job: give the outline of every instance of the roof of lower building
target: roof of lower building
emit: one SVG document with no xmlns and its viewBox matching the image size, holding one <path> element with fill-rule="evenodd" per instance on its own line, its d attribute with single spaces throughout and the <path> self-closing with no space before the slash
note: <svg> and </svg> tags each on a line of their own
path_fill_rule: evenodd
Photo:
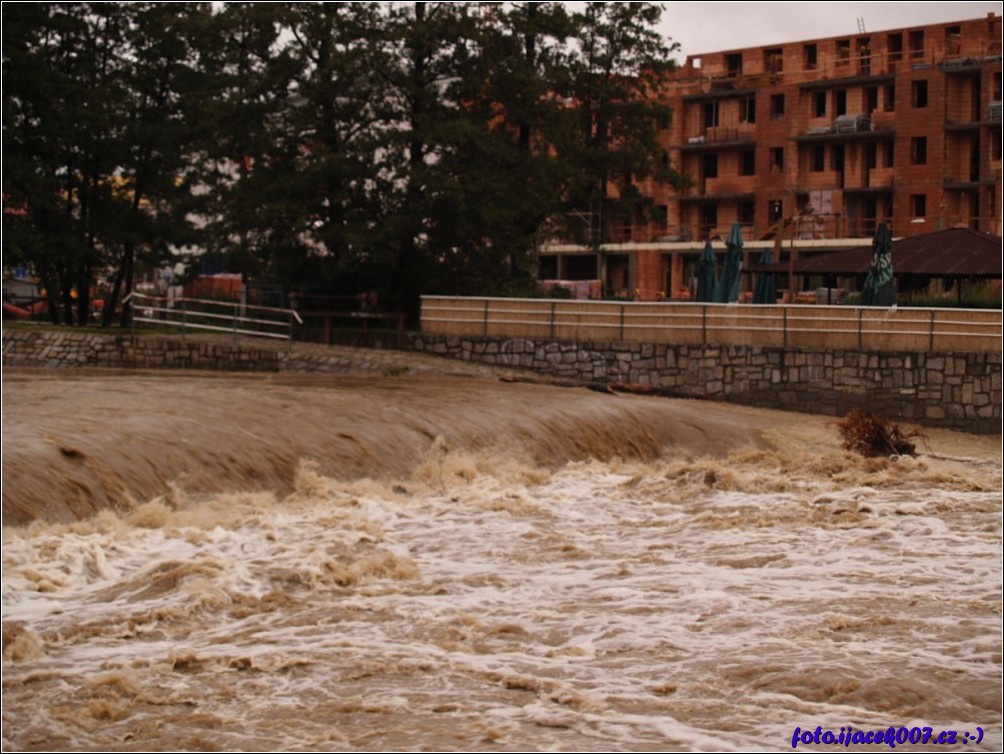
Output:
<svg viewBox="0 0 1004 754">
<path fill-rule="evenodd" d="M 895 240 L 892 245 L 892 262 L 895 275 L 940 278 L 1002 278 L 1002 238 L 967 228 L 952 228 L 928 234 Z M 871 249 L 861 248 L 818 254 L 796 259 L 793 272 L 803 275 L 863 275 L 868 273 L 871 260 Z M 782 262 L 762 268 L 752 264 L 750 271 L 788 272 L 788 262 Z"/>
</svg>

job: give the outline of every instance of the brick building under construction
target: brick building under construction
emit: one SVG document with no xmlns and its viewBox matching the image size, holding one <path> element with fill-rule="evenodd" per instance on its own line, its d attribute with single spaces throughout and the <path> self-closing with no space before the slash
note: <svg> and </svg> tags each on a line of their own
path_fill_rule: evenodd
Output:
<svg viewBox="0 0 1004 754">
<path fill-rule="evenodd" d="M 886 221 L 895 237 L 908 237 L 961 226 L 1001 236 L 1001 17 L 991 14 L 986 18 L 742 49 L 688 57 L 682 67 L 664 79 L 660 94 L 674 115 L 659 135 L 668 159 L 691 179 L 692 188 L 681 192 L 651 180 L 637 185 L 652 206 L 629 225 L 599 228 L 603 251 L 593 253 L 580 246 L 553 244 L 542 248 L 540 278 L 595 282 L 604 293 L 646 299 L 689 298 L 698 255 L 706 239 L 724 239 L 733 223 L 741 225 L 748 261 L 780 239 L 786 256 L 867 245 L 879 221 Z"/>
</svg>

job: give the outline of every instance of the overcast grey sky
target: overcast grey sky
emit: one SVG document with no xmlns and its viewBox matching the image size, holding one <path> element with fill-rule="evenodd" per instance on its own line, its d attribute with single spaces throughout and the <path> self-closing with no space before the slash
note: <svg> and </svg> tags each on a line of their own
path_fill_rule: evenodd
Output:
<svg viewBox="0 0 1004 754">
<path fill-rule="evenodd" d="M 660 29 L 682 47 L 674 56 L 682 63 L 686 56 L 746 47 L 858 33 L 858 19 L 862 18 L 867 32 L 986 17 L 991 12 L 1001 16 L 1004 3 L 1000 2 L 667 2 Z"/>
</svg>

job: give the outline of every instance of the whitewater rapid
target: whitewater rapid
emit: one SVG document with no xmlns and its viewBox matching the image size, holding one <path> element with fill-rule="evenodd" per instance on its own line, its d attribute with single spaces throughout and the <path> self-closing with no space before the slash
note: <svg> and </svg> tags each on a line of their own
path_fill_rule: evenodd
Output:
<svg viewBox="0 0 1004 754">
<path fill-rule="evenodd" d="M 818 417 L 527 386 L 421 380 L 293 386 L 266 381 L 147 376 L 141 390 L 124 378 L 90 378 L 39 386 L 19 386 L 35 405 L 36 425 L 5 408 L 4 510 L 23 510 L 9 484 L 30 463 L 27 449 L 11 455 L 18 472 L 7 476 L 8 441 L 31 445 L 34 432 L 44 433 L 35 460 L 75 469 L 100 458 L 120 497 L 74 519 L 60 503 L 42 505 L 51 518 L 3 530 L 3 737 L 5 749 L 558 750 L 790 750 L 794 730 L 925 728 L 984 734 L 960 748 L 987 752 L 1001 749 L 1001 468 L 998 439 L 931 431 L 918 459 L 864 459 L 841 451 L 834 427 Z M 274 464 L 254 485 L 205 490 L 191 458 L 218 453 L 257 458 L 270 446 L 245 423 L 298 396 L 308 409 L 285 408 L 303 431 L 271 424 L 271 439 L 316 443 L 326 425 L 364 447 L 334 463 L 316 454 Z M 152 449 L 223 394 L 235 419 L 219 416 L 184 457 L 185 468 L 158 465 Z M 355 473 L 381 438 L 407 449 L 386 474 Z M 75 398 L 91 396 L 75 418 L 60 417 L 56 407 Z M 97 427 L 89 447 L 69 430 L 88 420 Z M 175 406 L 178 393 L 209 393 L 194 409 Z M 134 446 L 112 453 L 126 424 L 138 435 Z M 162 493 L 137 499 L 140 481 L 167 483 Z M 139 417 L 129 400 L 133 389 L 148 409 Z M 98 415 L 116 406 L 120 412 L 104 427 Z M 347 410 L 357 429 L 337 425 Z"/>
</svg>

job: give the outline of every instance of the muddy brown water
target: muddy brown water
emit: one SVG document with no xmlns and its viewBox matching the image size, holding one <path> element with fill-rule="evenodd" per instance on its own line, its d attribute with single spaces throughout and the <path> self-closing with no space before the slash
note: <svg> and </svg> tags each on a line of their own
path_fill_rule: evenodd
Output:
<svg viewBox="0 0 1004 754">
<path fill-rule="evenodd" d="M 212 376 L 177 373 L 48 375 L 5 371 L 3 437 L 3 741 L 8 750 L 412 749 L 697 750 L 790 749 L 794 730 L 944 729 L 984 736 L 964 748 L 991 751 L 1001 747 L 1001 440 L 930 430 L 917 459 L 864 459 L 842 451 L 833 425 L 823 418 L 718 405 L 457 377 Z"/>
</svg>

